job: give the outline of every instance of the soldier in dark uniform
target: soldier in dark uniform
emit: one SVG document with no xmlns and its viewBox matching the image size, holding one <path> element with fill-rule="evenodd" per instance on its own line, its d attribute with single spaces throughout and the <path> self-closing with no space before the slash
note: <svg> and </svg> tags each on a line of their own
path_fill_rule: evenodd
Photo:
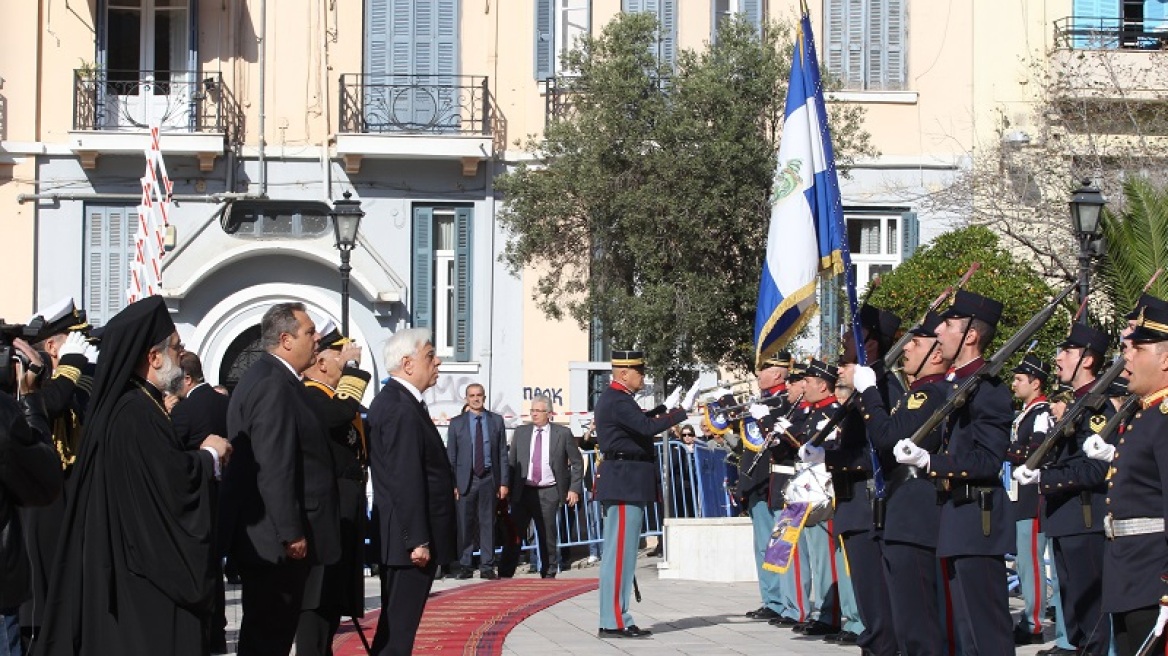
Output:
<svg viewBox="0 0 1168 656">
<path fill-rule="evenodd" d="M 303 373 L 307 400 L 327 430 L 337 481 L 341 537 L 341 557 L 331 565 L 313 565 L 306 582 L 303 605 L 297 628 L 296 653 L 310 656 L 331 654 L 331 645 L 342 616 L 359 618 L 364 616 L 364 583 L 363 560 L 367 513 L 365 492 L 366 488 L 368 455 L 361 402 L 371 375 L 359 368 L 362 348 L 341 334 L 331 319 L 323 324 L 315 362 Z"/>
<path fill-rule="evenodd" d="M 1168 543 L 1165 539 L 1165 517 L 1168 513 L 1168 453 L 1163 439 L 1168 432 L 1168 308 L 1157 298 L 1155 303 L 1142 306 L 1136 320 L 1136 328 L 1126 337 L 1125 362 L 1129 380 L 1128 391 L 1141 397 L 1139 408 L 1114 447 L 1093 434 L 1084 445 L 1084 450 L 1090 457 L 1112 465 L 1108 472 L 1105 525 L 1106 537 L 1103 564 L 1102 610 L 1111 614 L 1118 656 L 1133 656 L 1154 627 L 1168 619 L 1168 608 L 1158 606 L 1158 600 L 1168 592 L 1164 577 L 1168 572 Z M 1165 650 L 1162 632 L 1149 653 L 1161 653 Z"/>
<path fill-rule="evenodd" d="M 1016 551 L 1015 562 L 1020 592 L 1024 602 L 1021 619 L 1014 629 L 1015 644 L 1022 645 L 1044 642 L 1042 617 L 1047 605 L 1046 580 L 1044 562 L 1047 540 L 1039 521 L 1040 496 L 1036 486 L 1022 486 L 1013 480 L 1009 494 L 1015 523 Z M 1023 404 L 1013 423 L 1008 459 L 1014 467 L 1021 466 L 1044 439 L 1054 422 L 1044 388 L 1050 373 L 1050 365 L 1032 354 L 1027 354 L 1013 372 L 1012 389 L 1016 398 Z"/>
<path fill-rule="evenodd" d="M 1093 433 L 1097 433 L 1115 412 L 1110 403 L 1104 403 L 1102 408 L 1086 413 L 1075 428 L 1074 434 L 1056 445 L 1050 454 L 1054 461 L 1035 471 L 1023 466 L 1014 471 L 1014 478 L 1024 486 L 1036 485 L 1044 498 L 1044 533 L 1052 540 L 1054 557 L 1060 583 L 1060 594 L 1069 642 L 1076 647 L 1078 653 L 1101 656 L 1107 652 L 1110 642 L 1110 627 L 1100 621 L 1100 597 L 1104 540 L 1103 525 L 1106 466 L 1083 453 L 1083 444 Z M 1061 346 L 1055 361 L 1060 381 L 1072 385 L 1078 403 L 1088 394 L 1105 362 L 1103 358 L 1109 343 L 1108 334 L 1077 322 Z"/>
<path fill-rule="evenodd" d="M 650 631 L 639 628 L 628 611 L 628 601 L 632 586 L 644 508 L 658 499 L 658 471 L 654 436 L 685 420 L 696 396 L 697 383 L 691 388 L 680 408 L 669 409 L 657 416 L 648 416 L 637 404 L 632 396 L 644 386 L 644 357 L 641 351 L 613 350 L 612 355 L 612 382 L 597 400 L 594 412 L 598 443 L 603 459 L 596 482 L 596 494 L 604 513 L 604 541 L 599 590 L 599 637 L 639 638 L 651 635 Z"/>
<path fill-rule="evenodd" d="M 930 312 L 919 327 L 912 329 L 913 338 L 904 346 L 903 370 L 913 381 L 907 393 L 890 404 L 882 390 L 876 372 L 868 367 L 855 367 L 850 382 L 860 398 L 869 438 L 880 456 L 886 483 L 886 509 L 881 539 L 884 579 L 899 653 L 923 656 L 940 656 L 947 653 L 941 618 L 933 592 L 937 589 L 937 564 L 936 555 L 940 518 L 935 486 L 919 468 L 897 462 L 893 455 L 895 444 L 913 434 L 944 402 L 950 389 L 943 376 L 952 362 L 943 357 L 934 332 L 941 319 Z M 939 426 L 921 445 L 928 453 L 937 453 L 941 449 L 942 431 Z M 869 650 L 870 654 L 888 653 Z"/>
<path fill-rule="evenodd" d="M 1011 616 L 1008 605 L 1004 555 L 1014 547 L 1014 525 L 1010 518 L 1006 493 L 999 476 L 1008 449 L 1010 428 L 1014 416 L 1008 388 L 997 378 L 984 380 L 968 401 L 949 416 L 942 450 L 935 455 L 905 439 L 895 446 L 896 461 L 925 469 L 936 480 L 943 499 L 937 555 L 941 558 L 953 608 L 958 643 L 967 656 L 1002 656 L 1014 653 Z M 955 386 L 976 373 L 984 364 L 983 353 L 991 341 L 1003 308 L 998 301 L 960 289 L 935 332 L 944 358 L 952 360 L 956 366 L 947 377 Z"/>
</svg>

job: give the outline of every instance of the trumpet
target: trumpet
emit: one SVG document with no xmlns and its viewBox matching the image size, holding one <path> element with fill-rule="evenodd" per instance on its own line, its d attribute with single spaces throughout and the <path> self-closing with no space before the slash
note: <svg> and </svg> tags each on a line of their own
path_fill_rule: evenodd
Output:
<svg viewBox="0 0 1168 656">
<path fill-rule="evenodd" d="M 700 397 L 711 392 L 724 389 L 733 392 L 733 388 L 746 386 L 747 387 L 753 387 L 753 379 L 739 379 L 725 383 L 720 384 L 710 387 L 699 389 L 696 394 Z"/>
</svg>

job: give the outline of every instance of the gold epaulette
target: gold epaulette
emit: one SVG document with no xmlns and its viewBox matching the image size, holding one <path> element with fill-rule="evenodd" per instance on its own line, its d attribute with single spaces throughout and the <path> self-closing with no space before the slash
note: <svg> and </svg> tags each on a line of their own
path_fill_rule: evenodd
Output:
<svg viewBox="0 0 1168 656">
<path fill-rule="evenodd" d="M 79 368 L 69 365 L 59 365 L 53 370 L 52 378 L 63 377 L 67 378 L 75 384 L 79 382 L 82 376 L 82 372 Z"/>
<path fill-rule="evenodd" d="M 371 374 L 360 369 L 350 368 L 346 367 L 336 388 L 336 397 L 343 399 L 361 399 L 371 378 Z"/>
</svg>

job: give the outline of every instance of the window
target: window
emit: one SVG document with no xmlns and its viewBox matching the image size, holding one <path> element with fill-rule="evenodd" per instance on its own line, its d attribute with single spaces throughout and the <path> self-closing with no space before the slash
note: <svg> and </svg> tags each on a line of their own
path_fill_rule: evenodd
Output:
<svg viewBox="0 0 1168 656">
<path fill-rule="evenodd" d="M 712 5 L 713 16 L 711 24 L 711 43 L 716 42 L 718 31 L 722 24 L 730 17 L 741 12 L 761 33 L 763 18 L 763 0 L 713 0 Z"/>
<path fill-rule="evenodd" d="M 366 78 L 362 92 L 365 120 L 378 131 L 457 131 L 460 123 L 459 81 L 459 0 L 366 0 L 364 71 Z"/>
<path fill-rule="evenodd" d="M 844 88 L 852 90 L 903 90 L 906 84 L 905 56 L 906 28 L 904 0 L 825 0 L 825 10 L 827 53 L 827 70 L 843 84 Z"/>
<path fill-rule="evenodd" d="M 678 0 L 622 0 L 622 11 L 629 13 L 645 12 L 654 14 L 658 20 L 657 57 L 660 62 L 673 66 L 676 61 L 677 11 Z"/>
<path fill-rule="evenodd" d="M 439 357 L 452 358 L 456 361 L 469 361 L 471 357 L 471 323 L 472 261 L 471 252 L 473 221 L 473 209 L 468 207 L 428 206 L 415 206 L 413 214 L 413 257 L 411 283 L 413 326 L 430 328 L 434 336 L 434 344 Z"/>
<path fill-rule="evenodd" d="M 166 127 L 183 127 L 189 122 L 191 88 L 198 81 L 192 71 L 197 69 L 197 41 L 192 38 L 192 13 L 187 0 L 105 0 L 104 18 L 98 37 L 98 63 L 103 77 L 103 118 L 100 128 L 142 128 L 155 121 Z"/>
<path fill-rule="evenodd" d="M 327 203 L 316 201 L 257 200 L 239 200 L 230 204 L 224 223 L 224 231 L 238 237 L 257 239 L 287 239 L 316 238 L 332 231 L 330 216 L 331 208 Z"/>
<path fill-rule="evenodd" d="M 85 257 L 84 281 L 85 307 L 89 321 L 95 325 L 102 325 L 126 306 L 126 291 L 129 287 L 129 265 L 134 246 L 134 234 L 136 230 L 137 216 L 134 208 L 109 206 L 87 206 L 85 213 Z"/>
<path fill-rule="evenodd" d="M 845 214 L 851 259 L 856 269 L 857 291 L 862 294 L 872 280 L 882 274 L 890 272 L 895 266 L 915 252 L 917 236 L 916 215 L 909 211 L 884 214 Z"/>
<path fill-rule="evenodd" d="M 565 67 L 562 60 L 565 53 L 576 46 L 579 38 L 591 32 L 591 0 L 536 0 L 535 14 L 535 75 L 537 80 L 544 80 L 550 77 L 568 76 L 576 73 Z"/>
</svg>

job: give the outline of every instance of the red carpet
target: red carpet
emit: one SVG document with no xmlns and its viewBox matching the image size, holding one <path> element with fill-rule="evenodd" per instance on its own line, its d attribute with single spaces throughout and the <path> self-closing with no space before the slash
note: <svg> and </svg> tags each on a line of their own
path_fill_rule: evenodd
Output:
<svg viewBox="0 0 1168 656">
<path fill-rule="evenodd" d="M 452 590 L 435 593 L 428 600 L 414 647 L 414 654 L 500 654 L 507 634 L 519 623 L 529 616 L 558 602 L 597 589 L 598 579 L 507 579 L 463 586 Z M 364 656 L 365 651 L 352 623 L 342 624 L 333 644 L 334 656 Z M 380 611 L 375 609 L 360 621 L 366 638 L 371 644 Z"/>
</svg>

